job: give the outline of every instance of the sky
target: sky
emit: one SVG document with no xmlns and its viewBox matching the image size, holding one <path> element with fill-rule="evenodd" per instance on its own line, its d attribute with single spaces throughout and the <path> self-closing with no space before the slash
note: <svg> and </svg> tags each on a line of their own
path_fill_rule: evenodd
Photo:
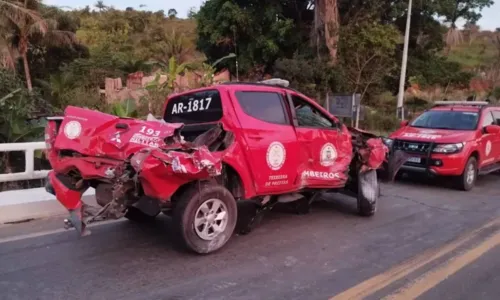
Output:
<svg viewBox="0 0 500 300">
<path fill-rule="evenodd" d="M 138 10 L 141 4 L 146 5 L 143 9 L 156 11 L 159 10 L 164 10 L 166 14 L 169 9 L 174 8 L 178 13 L 178 17 L 182 18 L 186 17 L 188 12 L 191 7 L 198 9 L 205 0 L 167 0 L 166 2 L 155 0 L 104 0 L 104 5 L 112 6 L 118 9 L 124 9 L 127 7 L 132 7 Z M 482 12 L 483 18 L 477 23 L 483 30 L 494 30 L 500 26 L 500 0 L 494 0 L 495 4 L 488 8 L 483 10 Z M 86 5 L 93 6 L 97 1 L 82 0 L 42 0 L 45 4 L 74 8 L 84 8 Z"/>
</svg>

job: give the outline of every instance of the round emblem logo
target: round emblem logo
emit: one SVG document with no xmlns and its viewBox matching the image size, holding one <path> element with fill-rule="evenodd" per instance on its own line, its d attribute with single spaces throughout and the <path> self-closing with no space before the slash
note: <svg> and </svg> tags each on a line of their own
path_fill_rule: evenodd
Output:
<svg viewBox="0 0 500 300">
<path fill-rule="evenodd" d="M 279 142 L 274 142 L 269 145 L 269 146 L 267 150 L 266 158 L 268 166 L 273 170 L 278 170 L 281 168 L 285 161 L 286 157 L 286 151 L 284 145 Z"/>
<path fill-rule="evenodd" d="M 320 164 L 323 166 L 329 166 L 333 165 L 337 157 L 337 152 L 333 144 L 329 143 L 327 143 L 321 148 L 320 157 Z"/>
<path fill-rule="evenodd" d="M 65 136 L 69 139 L 74 139 L 80 136 L 82 129 L 82 128 L 81 124 L 77 121 L 71 121 L 67 123 L 64 128 L 64 132 Z"/>
<path fill-rule="evenodd" d="M 491 141 L 487 141 L 485 151 L 486 156 L 488 156 L 490 154 L 492 146 Z"/>
</svg>

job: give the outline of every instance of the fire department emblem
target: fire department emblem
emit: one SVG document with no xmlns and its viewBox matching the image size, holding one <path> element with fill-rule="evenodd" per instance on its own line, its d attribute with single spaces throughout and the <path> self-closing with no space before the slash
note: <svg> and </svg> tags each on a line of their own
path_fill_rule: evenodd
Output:
<svg viewBox="0 0 500 300">
<path fill-rule="evenodd" d="M 71 121 L 67 123 L 64 128 L 64 132 L 65 136 L 69 139 L 74 139 L 80 136 L 82 129 L 80 122 L 76 121 Z"/>
<path fill-rule="evenodd" d="M 278 142 L 274 142 L 269 145 L 269 146 L 267 150 L 266 158 L 268 166 L 273 170 L 278 170 L 281 168 L 285 161 L 286 157 L 286 152 L 285 148 L 282 143 Z"/>
<path fill-rule="evenodd" d="M 485 153 L 487 157 L 491 152 L 492 146 L 491 141 L 487 141 L 485 149 Z"/>
<path fill-rule="evenodd" d="M 320 157 L 320 164 L 323 166 L 329 166 L 333 165 L 337 157 L 337 152 L 333 144 L 329 143 L 327 143 L 321 148 Z"/>
</svg>

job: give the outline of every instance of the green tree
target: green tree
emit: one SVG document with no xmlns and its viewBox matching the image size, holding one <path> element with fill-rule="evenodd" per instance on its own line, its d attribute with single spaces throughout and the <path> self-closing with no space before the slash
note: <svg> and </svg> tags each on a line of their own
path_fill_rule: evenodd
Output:
<svg viewBox="0 0 500 300">
<path fill-rule="evenodd" d="M 169 18 L 173 19 L 176 18 L 177 15 L 177 11 L 176 10 L 172 8 L 173 9 L 169 9 L 167 14 Z"/>
<path fill-rule="evenodd" d="M 471 24 L 475 24 L 481 17 L 481 11 L 483 8 L 490 7 L 494 2 L 491 0 L 439 0 L 437 3 L 437 12 L 439 15 L 444 17 L 444 21 L 450 24 L 450 26 L 446 35 L 446 41 L 447 45 L 446 54 L 448 54 L 452 46 L 458 43 L 462 40 L 461 31 L 458 30 L 456 26 L 456 22 L 461 19 Z"/>
<path fill-rule="evenodd" d="M 93 5 L 98 9 L 100 10 L 98 11 L 103 11 L 107 9 L 108 8 L 104 3 L 103 1 L 98 1 Z"/>
<path fill-rule="evenodd" d="M 28 53 L 30 45 L 30 38 L 43 37 L 43 42 L 47 45 L 75 44 L 76 40 L 72 32 L 57 30 L 57 25 L 54 19 L 45 19 L 35 12 L 39 7 L 38 2 L 26 0 L 24 3 L 18 2 L 14 2 L 20 7 L 22 6 L 25 11 L 31 10 L 33 13 L 22 18 L 15 15 L 5 15 L 7 21 L 15 34 L 14 42 L 15 40 L 15 46 L 19 54 L 22 59 L 26 82 L 28 90 L 32 91 L 33 87 L 28 58 Z"/>
<path fill-rule="evenodd" d="M 361 94 L 362 99 L 370 88 L 381 88 L 384 78 L 389 75 L 395 70 L 396 64 L 394 57 L 397 47 L 400 42 L 400 35 L 396 27 L 392 25 L 385 25 L 372 22 L 357 22 L 343 27 L 341 38 L 341 61 L 345 76 L 348 81 L 349 91 Z"/>
<path fill-rule="evenodd" d="M 213 0 L 204 2 L 196 16 L 197 22 L 198 40 L 197 45 L 200 50 L 204 52 L 210 62 L 229 53 L 237 53 L 239 66 L 242 73 L 257 73 L 257 77 L 263 75 L 262 73 L 271 72 L 275 61 L 279 58 L 291 58 L 299 48 L 305 49 L 308 40 L 309 32 L 306 25 L 302 25 L 301 13 L 308 14 L 312 21 L 312 12 L 307 5 L 310 1 L 292 1 L 285 6 L 285 1 L 272 2 L 259 0 L 249 1 L 235 1 Z M 234 65 L 224 65 L 234 72 Z"/>
</svg>

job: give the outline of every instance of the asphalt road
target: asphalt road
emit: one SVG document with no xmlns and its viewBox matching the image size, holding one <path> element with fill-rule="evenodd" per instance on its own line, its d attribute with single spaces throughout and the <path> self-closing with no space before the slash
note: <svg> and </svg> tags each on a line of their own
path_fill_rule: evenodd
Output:
<svg viewBox="0 0 500 300">
<path fill-rule="evenodd" d="M 162 215 L 155 224 L 144 226 L 122 221 L 94 226 L 91 236 L 79 239 L 72 231 L 61 231 L 62 221 L 52 219 L 0 227 L 0 299 L 248 299 L 500 299 L 500 197 L 499 174 L 480 178 L 477 188 L 470 192 L 461 192 L 448 188 L 446 182 L 436 181 L 418 183 L 402 182 L 384 186 L 377 214 L 372 219 L 355 216 L 355 201 L 332 194 L 325 202 L 317 203 L 310 214 L 301 216 L 281 211 L 272 212 L 254 232 L 244 236 L 236 236 L 219 252 L 206 256 L 197 256 L 181 252 L 171 243 L 170 220 Z"/>
</svg>

